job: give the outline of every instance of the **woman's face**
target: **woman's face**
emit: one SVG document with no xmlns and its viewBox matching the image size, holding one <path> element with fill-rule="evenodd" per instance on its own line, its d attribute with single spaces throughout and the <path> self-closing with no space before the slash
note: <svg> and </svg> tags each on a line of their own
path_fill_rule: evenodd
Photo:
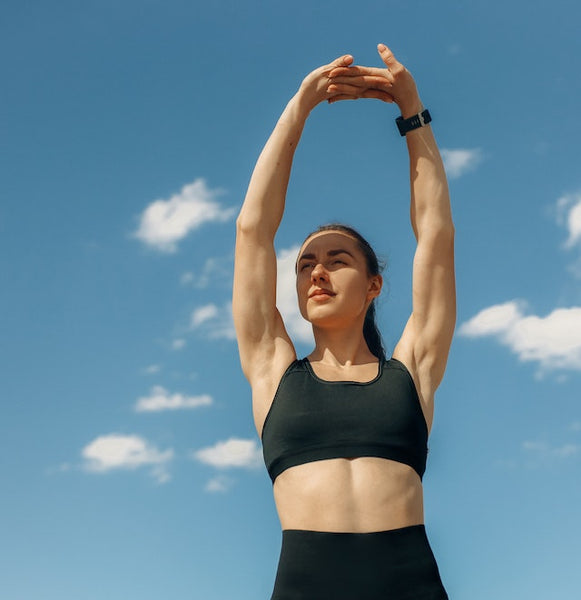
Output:
<svg viewBox="0 0 581 600">
<path fill-rule="evenodd" d="M 381 275 L 369 276 L 365 257 L 359 248 L 356 240 L 347 234 L 336 231 L 325 231 L 316 234 L 307 239 L 300 250 L 297 265 L 297 292 L 300 311 L 304 318 L 317 327 L 346 327 L 359 320 L 363 322 L 369 304 L 381 291 L 382 280 Z"/>
</svg>

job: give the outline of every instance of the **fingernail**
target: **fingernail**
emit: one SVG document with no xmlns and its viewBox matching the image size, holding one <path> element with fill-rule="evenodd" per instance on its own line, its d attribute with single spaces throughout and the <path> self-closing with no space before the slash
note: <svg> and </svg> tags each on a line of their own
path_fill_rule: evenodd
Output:
<svg viewBox="0 0 581 600">
<path fill-rule="evenodd" d="M 378 51 L 382 52 L 386 50 L 386 46 L 382 43 L 381 43 L 377 45 Z"/>
</svg>

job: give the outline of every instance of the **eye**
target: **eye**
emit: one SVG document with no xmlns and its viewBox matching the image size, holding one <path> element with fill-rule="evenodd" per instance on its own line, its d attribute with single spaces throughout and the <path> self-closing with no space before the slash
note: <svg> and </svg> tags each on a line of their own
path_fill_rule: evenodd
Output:
<svg viewBox="0 0 581 600">
<path fill-rule="evenodd" d="M 312 268 L 312 263 L 305 263 L 300 267 L 300 271 L 304 271 L 307 268 Z"/>
</svg>

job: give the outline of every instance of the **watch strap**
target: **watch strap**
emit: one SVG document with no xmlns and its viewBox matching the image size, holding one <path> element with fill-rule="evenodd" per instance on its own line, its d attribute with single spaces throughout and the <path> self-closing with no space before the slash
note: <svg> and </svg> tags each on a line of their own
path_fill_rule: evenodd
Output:
<svg viewBox="0 0 581 600">
<path fill-rule="evenodd" d="M 405 136 L 409 132 L 413 130 L 424 126 L 428 124 L 432 121 L 431 115 L 427 109 L 426 109 L 406 119 L 401 116 L 396 119 L 396 123 L 401 136 Z"/>
</svg>

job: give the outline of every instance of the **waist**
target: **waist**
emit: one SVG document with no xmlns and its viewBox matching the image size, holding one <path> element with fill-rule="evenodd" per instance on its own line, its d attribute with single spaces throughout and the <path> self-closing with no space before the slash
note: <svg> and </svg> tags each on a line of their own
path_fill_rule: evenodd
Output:
<svg viewBox="0 0 581 600">
<path fill-rule="evenodd" d="M 417 473 L 408 466 L 390 460 L 373 457 L 360 457 L 352 459 L 332 459 L 299 465 L 288 469 L 277 478 L 273 487 L 275 501 L 282 528 L 287 529 L 339 532 L 365 532 L 389 530 L 423 523 L 423 488 Z"/>
</svg>

